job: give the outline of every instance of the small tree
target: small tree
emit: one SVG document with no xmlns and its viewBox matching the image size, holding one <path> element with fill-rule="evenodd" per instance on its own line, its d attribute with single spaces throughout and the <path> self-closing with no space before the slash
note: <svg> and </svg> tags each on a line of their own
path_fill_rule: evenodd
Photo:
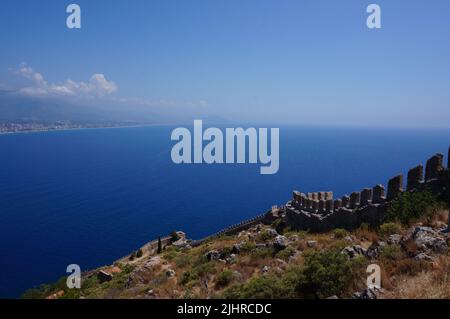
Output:
<svg viewBox="0 0 450 319">
<path fill-rule="evenodd" d="M 136 253 L 136 257 L 139 258 L 143 256 L 143 252 L 142 249 L 138 249 Z"/>
<path fill-rule="evenodd" d="M 158 237 L 158 243 L 157 254 L 160 254 L 162 251 L 162 246 L 161 237 Z"/>
<path fill-rule="evenodd" d="M 170 234 L 171 238 L 171 241 L 172 243 L 178 241 L 180 238 L 178 234 L 176 234 L 178 233 L 174 231 Z"/>
</svg>

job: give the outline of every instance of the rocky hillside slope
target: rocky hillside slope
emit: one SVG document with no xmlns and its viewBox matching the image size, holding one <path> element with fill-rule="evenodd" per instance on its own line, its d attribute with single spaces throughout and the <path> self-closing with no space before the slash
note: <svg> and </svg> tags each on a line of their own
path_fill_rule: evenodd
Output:
<svg viewBox="0 0 450 319">
<path fill-rule="evenodd" d="M 450 298 L 450 237 L 448 231 L 448 206 L 443 202 L 434 202 L 421 209 L 420 216 L 408 205 L 399 207 L 407 214 L 413 212 L 414 216 L 405 223 L 389 220 L 375 229 L 363 224 L 360 228 L 350 232 L 340 229 L 321 234 L 289 230 L 280 219 L 269 225 L 259 224 L 232 236 L 219 236 L 193 248 L 180 232 L 160 249 L 139 250 L 109 266 L 104 267 L 82 274 L 82 289 L 67 289 L 64 277 L 57 283 L 33 289 L 24 294 L 24 298 Z M 368 264 L 378 264 L 381 269 L 382 289 L 366 289 L 367 269 Z"/>
</svg>

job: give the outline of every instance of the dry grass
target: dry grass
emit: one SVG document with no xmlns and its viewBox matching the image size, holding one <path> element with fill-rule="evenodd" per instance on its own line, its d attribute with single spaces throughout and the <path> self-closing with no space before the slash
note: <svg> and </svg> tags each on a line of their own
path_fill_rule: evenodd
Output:
<svg viewBox="0 0 450 319">
<path fill-rule="evenodd" d="M 447 256 L 441 256 L 433 265 L 433 269 L 426 271 L 422 271 L 414 276 L 408 276 L 406 275 L 399 277 L 398 283 L 393 291 L 392 298 L 403 299 L 450 299 L 450 258 Z"/>
</svg>

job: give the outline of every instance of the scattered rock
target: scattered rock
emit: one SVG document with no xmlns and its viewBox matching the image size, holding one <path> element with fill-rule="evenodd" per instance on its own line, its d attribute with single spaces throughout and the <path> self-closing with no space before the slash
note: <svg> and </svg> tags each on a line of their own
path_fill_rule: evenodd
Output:
<svg viewBox="0 0 450 319">
<path fill-rule="evenodd" d="M 396 245 L 400 244 L 401 240 L 402 240 L 402 236 L 398 234 L 394 234 L 389 236 L 387 242 L 392 245 Z"/>
<path fill-rule="evenodd" d="M 166 276 L 170 278 L 170 277 L 174 277 L 176 273 L 173 269 L 168 269 L 166 272 Z"/>
<path fill-rule="evenodd" d="M 349 242 L 353 242 L 353 238 L 350 236 L 346 236 L 344 239 L 344 240 Z"/>
<path fill-rule="evenodd" d="M 430 262 L 434 260 L 434 258 L 433 257 L 428 255 L 428 254 L 421 252 L 423 253 L 420 253 L 414 257 L 415 260 L 422 261 L 426 261 Z"/>
<path fill-rule="evenodd" d="M 239 254 L 241 251 L 241 245 L 239 244 L 234 244 L 231 250 L 231 254 Z"/>
<path fill-rule="evenodd" d="M 266 231 L 266 233 L 272 238 L 274 238 L 280 235 L 278 233 L 275 229 L 269 228 Z"/>
<path fill-rule="evenodd" d="M 161 264 L 161 258 L 158 256 L 154 256 L 149 259 L 144 266 L 144 268 L 149 269 L 147 270 L 152 270 L 156 267 Z"/>
<path fill-rule="evenodd" d="M 242 231 L 238 234 L 238 238 L 247 237 L 248 237 L 250 233 L 247 231 Z"/>
<path fill-rule="evenodd" d="M 353 295 L 353 299 L 378 299 L 379 294 L 380 294 L 384 291 L 380 288 L 374 287 L 369 287 L 371 288 L 367 288 L 361 292 L 354 293 Z"/>
<path fill-rule="evenodd" d="M 230 254 L 230 256 L 226 258 L 226 262 L 229 264 L 232 264 L 236 262 L 236 254 Z"/>
<path fill-rule="evenodd" d="M 345 254 L 351 259 L 352 259 L 358 256 L 366 256 L 367 250 L 362 247 L 359 245 L 355 245 L 353 246 L 349 246 L 344 248 L 341 252 L 341 253 Z"/>
<path fill-rule="evenodd" d="M 233 279 L 238 282 L 241 282 L 243 279 L 243 275 L 238 271 L 234 271 L 233 274 Z"/>
<path fill-rule="evenodd" d="M 275 262 L 279 265 L 278 266 L 284 269 L 285 268 L 288 266 L 287 262 L 281 259 L 277 258 L 276 260 L 275 258 Z"/>
<path fill-rule="evenodd" d="M 407 236 L 412 238 L 420 250 L 425 251 L 432 250 L 432 251 L 441 253 L 446 251 L 449 248 L 443 236 L 429 227 L 418 226 Z"/>
<path fill-rule="evenodd" d="M 281 235 L 279 235 L 274 239 L 273 244 L 273 248 L 276 250 L 282 250 L 286 248 L 287 247 L 287 243 L 288 241 L 286 237 Z"/>
<path fill-rule="evenodd" d="M 188 245 L 187 241 L 183 238 L 181 238 L 176 241 L 172 243 L 172 245 L 178 248 L 184 248 Z"/>
<path fill-rule="evenodd" d="M 113 275 L 105 271 L 102 270 L 97 273 L 97 277 L 100 283 L 107 282 L 107 281 L 111 281 L 113 279 Z"/>
<path fill-rule="evenodd" d="M 268 272 L 270 268 L 266 265 L 266 267 L 265 265 L 262 269 L 262 273 L 264 274 L 268 273 Z"/>
<path fill-rule="evenodd" d="M 155 297 L 155 293 L 154 289 L 151 289 L 147 291 L 147 297 Z"/>
<path fill-rule="evenodd" d="M 307 245 L 309 248 L 313 248 L 317 246 L 317 241 L 313 240 L 309 240 L 308 242 L 307 240 Z"/>
<path fill-rule="evenodd" d="M 339 299 L 336 295 L 332 295 L 334 296 L 331 296 L 325 299 Z"/>
<path fill-rule="evenodd" d="M 204 255 L 206 257 L 208 261 L 215 261 L 220 259 L 221 255 L 219 251 L 215 250 L 212 250 L 208 252 Z"/>
<path fill-rule="evenodd" d="M 382 241 L 379 242 L 371 245 L 368 249 L 365 254 L 366 256 L 367 257 L 371 259 L 377 259 L 380 255 L 386 245 L 386 243 Z"/>
</svg>

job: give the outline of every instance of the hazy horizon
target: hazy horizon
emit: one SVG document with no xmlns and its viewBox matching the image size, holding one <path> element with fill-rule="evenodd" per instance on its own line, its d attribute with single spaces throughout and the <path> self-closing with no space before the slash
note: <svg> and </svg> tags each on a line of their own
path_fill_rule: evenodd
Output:
<svg viewBox="0 0 450 319">
<path fill-rule="evenodd" d="M 109 1 L 76 1 L 82 9 L 82 29 L 72 31 L 66 27 L 66 1 L 3 1 L 0 13 L 0 44 L 0 121 L 26 118 L 43 119 L 95 119 L 150 122 L 154 123 L 187 122 L 198 119 L 220 122 L 267 123 L 271 125 L 292 124 L 399 127 L 450 127 L 450 59 L 450 43 L 444 40 L 450 38 L 450 2 L 441 0 L 405 2 L 377 1 L 382 10 L 382 29 L 370 30 L 366 25 L 368 2 L 356 0 L 342 2 L 316 1 L 214 1 L 153 1 L 115 2 L 113 7 Z"/>
</svg>

